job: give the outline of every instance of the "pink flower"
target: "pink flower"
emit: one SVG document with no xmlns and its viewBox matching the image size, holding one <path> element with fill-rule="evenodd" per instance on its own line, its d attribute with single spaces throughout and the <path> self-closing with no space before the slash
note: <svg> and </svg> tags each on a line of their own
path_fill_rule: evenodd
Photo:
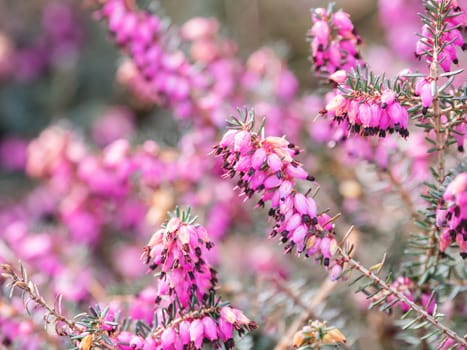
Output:
<svg viewBox="0 0 467 350">
<path fill-rule="evenodd" d="M 203 323 L 200 319 L 196 319 L 191 323 L 190 328 L 190 341 L 194 344 L 197 349 L 200 349 L 203 342 L 204 336 L 204 328 Z"/>
<path fill-rule="evenodd" d="M 161 345 L 163 350 L 169 350 L 173 349 L 175 343 L 176 337 L 177 336 L 175 330 L 171 327 L 167 327 L 164 331 L 161 336 Z"/>
<path fill-rule="evenodd" d="M 202 320 L 204 331 L 204 337 L 212 341 L 216 340 L 218 338 L 217 331 L 217 324 L 211 317 L 207 316 L 202 319 Z"/>
</svg>

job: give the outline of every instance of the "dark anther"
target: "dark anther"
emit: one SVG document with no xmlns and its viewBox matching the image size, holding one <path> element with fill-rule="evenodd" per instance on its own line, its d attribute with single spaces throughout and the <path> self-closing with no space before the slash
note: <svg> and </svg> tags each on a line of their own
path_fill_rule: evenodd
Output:
<svg viewBox="0 0 467 350">
<path fill-rule="evenodd" d="M 201 249 L 200 247 L 196 247 L 195 249 L 195 253 L 197 257 L 200 257 L 202 253 Z"/>
</svg>

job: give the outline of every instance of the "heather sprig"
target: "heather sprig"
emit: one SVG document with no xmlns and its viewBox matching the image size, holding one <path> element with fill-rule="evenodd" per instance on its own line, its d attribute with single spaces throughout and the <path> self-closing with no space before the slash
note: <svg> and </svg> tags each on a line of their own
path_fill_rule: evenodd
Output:
<svg viewBox="0 0 467 350">
<path fill-rule="evenodd" d="M 425 0 L 424 5 L 426 10 L 426 14 L 419 14 L 424 24 L 421 32 L 419 41 L 417 43 L 415 52 L 417 57 L 425 57 L 427 62 L 431 64 L 433 62 L 440 65 L 445 72 L 451 71 L 451 64 L 458 64 L 459 62 L 456 50 L 457 46 L 463 50 L 466 50 L 467 46 L 461 33 L 465 28 L 467 24 L 467 17 L 457 0 Z"/>
<path fill-rule="evenodd" d="M 152 270 L 158 271 L 159 280 L 157 304 L 178 306 L 185 308 L 195 299 L 207 301 L 217 282 L 216 272 L 205 259 L 206 251 L 213 246 L 205 227 L 193 225 L 196 218 L 192 218 L 189 211 L 185 212 L 177 208 L 172 218 L 159 230 L 154 233 L 145 249 L 143 258 Z"/>
<path fill-rule="evenodd" d="M 408 108 L 403 104 L 404 90 L 405 83 L 397 78 L 393 83 L 381 76 L 375 75 L 367 70 L 359 67 L 346 74 L 346 79 L 335 80 L 340 83 L 337 88 L 335 96 L 331 99 L 321 112 L 321 114 L 328 116 L 339 123 L 344 122 L 348 125 L 349 132 L 365 136 L 378 135 L 383 138 L 388 134 L 397 133 L 405 138 L 409 135 L 408 128 L 409 115 Z"/>
<path fill-rule="evenodd" d="M 402 331 L 423 329 L 424 332 L 418 342 L 433 341 L 437 341 L 441 344 L 447 342 L 454 344 L 454 348 L 467 346 L 467 341 L 440 321 L 444 316 L 439 310 L 439 306 L 436 302 L 436 293 L 432 292 L 425 292 L 419 296 L 418 302 L 414 301 L 414 294 L 418 289 L 413 281 L 409 279 L 401 277 L 393 281 L 391 274 L 387 274 L 386 277 L 381 277 L 385 260 L 369 268 L 365 267 L 359 262 L 352 257 L 353 245 L 344 241 L 344 245 L 338 249 L 338 253 L 344 261 L 346 265 L 342 275 L 352 276 L 354 272 L 359 275 L 351 281 L 350 285 L 358 283 L 358 287 L 357 291 L 365 294 L 368 300 L 371 300 L 370 308 L 378 307 L 380 311 L 391 312 L 394 306 L 399 306 L 404 313 L 401 317 L 402 323 Z M 351 227 L 346 236 L 351 233 L 352 229 Z"/>
<path fill-rule="evenodd" d="M 214 147 L 214 151 L 217 156 L 222 158 L 225 177 L 238 178 L 237 187 L 246 200 L 252 198 L 256 194 L 260 197 L 256 207 L 263 207 L 270 201 L 269 216 L 273 219 L 274 225 L 269 236 L 273 238 L 277 237 L 284 246 L 285 251 L 291 253 L 296 247 L 296 253 L 315 257 L 330 270 L 331 278 L 336 278 L 341 270 L 341 262 L 333 258 L 337 248 L 333 220 L 329 215 L 323 212 L 318 212 L 315 200 L 307 193 L 301 193 L 297 185 L 297 180 L 306 180 L 312 182 L 316 179 L 305 171 L 301 163 L 294 158 L 301 153 L 299 147 L 289 142 L 285 137 L 263 136 L 263 124 L 255 130 L 255 117 L 253 112 L 248 110 L 240 114 L 240 119 L 234 118 L 230 121 L 231 129 L 227 131 L 219 144 Z"/>
</svg>

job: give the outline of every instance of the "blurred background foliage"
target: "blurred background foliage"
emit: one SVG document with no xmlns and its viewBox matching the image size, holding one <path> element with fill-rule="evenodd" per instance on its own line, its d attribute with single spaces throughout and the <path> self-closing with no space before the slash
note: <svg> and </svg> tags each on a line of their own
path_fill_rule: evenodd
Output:
<svg viewBox="0 0 467 350">
<path fill-rule="evenodd" d="M 127 106 L 135 113 L 137 130 L 134 142 L 154 138 L 158 143 L 174 146 L 179 138 L 180 132 L 169 111 L 159 107 L 139 104 L 115 79 L 118 64 L 122 59 L 117 47 L 108 39 L 109 35 L 100 23 L 93 19 L 91 1 L 65 0 L 72 10 L 65 22 L 63 14 L 51 19 L 44 19 L 44 10 L 51 0 L 0 0 L 0 140 L 13 136 L 28 140 L 37 136 L 40 131 L 52 123 L 70 121 L 82 134 L 89 134 L 94 121 L 110 106 L 119 105 Z M 328 1 L 301 0 L 162 0 L 157 3 L 149 0 L 140 0 L 139 5 L 154 8 L 166 15 L 178 26 L 194 16 L 215 17 L 220 21 L 223 33 L 238 43 L 241 56 L 245 58 L 254 51 L 265 45 L 273 47 L 288 63 L 290 68 L 298 77 L 301 91 L 314 93 L 321 88 L 311 72 L 306 34 L 310 26 L 309 8 L 328 5 Z M 305 300 L 315 293 L 326 274 L 310 267 L 310 262 L 285 255 L 262 235 L 249 237 L 249 246 L 264 246 L 280 254 L 286 274 L 290 263 L 294 263 L 293 282 L 284 293 L 274 293 L 279 288 L 273 280 L 262 280 L 245 275 L 242 262 L 245 244 L 245 235 L 232 235 L 221 248 L 223 260 L 221 276 L 227 276 L 221 292 L 253 305 L 269 305 L 264 309 L 252 309 L 250 313 L 266 330 L 268 326 L 284 331 L 288 322 L 303 311 L 287 295 L 291 290 Z M 393 253 L 387 265 L 396 265 L 402 253 L 403 233 L 407 231 L 406 212 L 401 206 L 398 197 L 384 192 L 384 184 L 378 174 L 368 172 L 364 166 L 350 171 L 334 168 L 333 161 L 324 155 L 319 166 L 318 175 L 330 171 L 333 176 L 322 180 L 322 207 L 341 207 L 345 200 L 360 199 L 364 189 L 370 198 L 374 193 L 382 194 L 379 204 L 392 215 L 374 215 L 373 201 L 366 204 L 369 215 L 358 216 L 352 223 L 371 233 L 362 234 L 361 260 L 374 263 L 387 249 Z M 331 321 L 338 327 L 345 325 L 349 334 L 360 332 L 359 349 L 396 349 L 389 344 L 395 329 L 391 319 L 377 312 L 361 313 L 365 306 L 362 300 L 349 294 L 348 289 L 339 287 L 326 306 L 317 309 L 320 316 Z M 385 71 L 387 62 L 384 32 L 380 22 L 377 2 L 373 0 L 353 0 L 349 1 L 337 1 L 337 6 L 349 12 L 360 35 L 364 38 L 363 55 L 371 58 L 371 62 L 378 63 L 377 71 Z M 3 203 L 28 191 L 33 184 L 19 173 L 4 170 L 0 175 L 0 199 Z M 64 26 L 64 35 L 69 36 L 72 49 L 50 56 L 51 45 L 42 46 L 50 23 Z M 2 67 L 1 58 L 12 46 L 17 50 L 37 47 L 39 53 L 18 59 L 13 68 Z M 255 343 L 258 349 L 270 349 L 274 339 L 263 337 L 254 343 L 248 337 L 238 348 L 250 349 Z M 390 72 L 398 71 L 403 65 L 392 59 Z M 251 287 L 263 291 L 252 300 Z M 407 32 L 407 36 L 413 37 L 414 33 Z M 338 313 L 333 306 L 341 308 Z"/>
</svg>

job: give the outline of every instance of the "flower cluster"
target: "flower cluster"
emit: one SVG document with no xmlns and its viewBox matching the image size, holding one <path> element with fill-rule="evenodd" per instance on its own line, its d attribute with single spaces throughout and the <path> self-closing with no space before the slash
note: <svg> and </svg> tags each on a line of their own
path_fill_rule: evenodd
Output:
<svg viewBox="0 0 467 350">
<path fill-rule="evenodd" d="M 180 116 L 190 115 L 191 107 L 186 105 L 189 99 L 190 83 L 190 67 L 184 54 L 177 49 L 170 49 L 170 37 L 163 28 L 160 18 L 147 12 L 134 10 L 125 0 L 111 0 L 106 2 L 98 12 L 99 16 L 107 20 L 109 30 L 114 36 L 116 42 L 132 57 L 133 61 L 141 74 L 147 80 L 148 94 L 161 103 L 170 104 L 179 112 Z"/>
<path fill-rule="evenodd" d="M 204 317 L 203 313 L 196 313 L 183 317 L 183 320 L 173 326 L 175 327 L 168 327 L 163 330 L 160 336 L 160 345 L 163 350 L 182 348 L 182 346 L 190 346 L 194 349 L 201 349 L 203 342 L 225 346 L 226 350 L 234 348 L 233 332 L 236 331 L 240 334 L 250 331 L 256 328 L 256 324 L 248 319 L 240 310 L 227 306 L 222 307 L 209 310 L 212 314 L 217 314 L 216 318 L 206 312 Z"/>
<path fill-rule="evenodd" d="M 457 175 L 449 184 L 446 188 L 439 206 L 436 213 L 436 220 L 437 226 L 441 229 L 440 244 L 440 249 L 443 253 L 453 241 L 458 244 L 463 258 L 467 258 L 467 172 L 464 172 Z"/>
<path fill-rule="evenodd" d="M 166 324 L 156 325 L 155 329 L 145 335 L 140 332 L 135 332 L 128 330 L 121 330 L 118 321 L 118 311 L 107 308 L 100 316 L 97 312 L 97 322 L 92 317 L 88 318 L 89 325 L 93 324 L 93 332 L 89 333 L 89 328 L 74 337 L 79 339 L 77 344 L 80 349 L 85 349 L 88 344 L 98 344 L 99 338 L 98 334 L 104 335 L 107 340 L 119 350 L 163 350 L 186 349 L 201 349 L 206 344 L 211 344 L 228 349 L 234 348 L 234 333 L 241 335 L 256 328 L 256 324 L 245 316 L 241 311 L 230 306 L 214 306 L 194 310 L 178 316 Z"/>
<path fill-rule="evenodd" d="M 389 133 L 398 133 L 404 138 L 409 135 L 408 128 L 408 113 L 407 108 L 401 105 L 395 91 L 388 89 L 380 91 L 374 91 L 373 94 L 363 93 L 360 91 L 351 89 L 349 90 L 344 86 L 346 93 L 339 91 L 327 104 L 321 113 L 332 118 L 338 122 L 347 122 L 349 131 L 364 136 L 378 135 L 383 138 Z"/>
<path fill-rule="evenodd" d="M 158 287 L 159 299 L 156 301 L 159 303 L 163 302 L 162 298 L 166 296 L 170 298 L 169 303 L 173 303 L 176 296 L 182 307 L 186 307 L 191 302 L 193 297 L 202 300 L 206 300 L 213 289 L 217 281 L 216 275 L 214 270 L 203 258 L 206 254 L 205 250 L 210 248 L 214 245 L 210 240 L 204 227 L 185 223 L 179 217 L 174 217 L 167 223 L 166 227 L 155 232 L 151 238 L 146 248 L 146 263 L 150 265 L 151 270 L 156 270 L 160 271 L 160 282 Z"/>
<path fill-rule="evenodd" d="M 420 39 L 417 43 L 415 53 L 417 57 L 426 56 L 427 62 L 432 62 L 435 56 L 444 71 L 450 71 L 452 63 L 459 64 L 456 48 L 459 47 L 463 50 L 467 50 L 467 45 L 464 41 L 462 33 L 463 29 L 467 27 L 467 16 L 460 7 L 457 0 L 451 1 L 429 0 L 426 5 L 434 8 L 434 11 L 428 11 L 430 16 L 423 19 L 424 23 Z"/>
<path fill-rule="evenodd" d="M 206 261 L 206 251 L 212 247 L 212 243 L 204 227 L 194 225 L 195 218 L 191 217 L 189 211 L 183 212 L 178 209 L 165 226 L 153 235 L 144 250 L 143 258 L 152 270 L 158 270 L 158 290 L 147 289 L 137 303 L 140 307 L 131 306 L 132 319 L 148 324 L 147 329 L 153 329 L 145 334 L 120 329 L 116 310 L 106 311 L 104 315 L 95 314 L 100 321 L 97 326 L 91 321 L 84 331 L 77 336 L 80 345 L 88 341 L 89 327 L 94 327 L 94 333 L 105 333 L 109 340 L 123 350 L 143 349 L 147 350 L 201 349 L 207 342 L 231 350 L 234 346 L 234 331 L 242 334 L 256 328 L 256 324 L 250 320 L 239 310 L 220 302 L 215 296 L 214 288 L 217 282 L 216 272 Z M 148 300 L 155 300 L 156 308 L 151 316 L 147 311 L 151 310 Z"/>
<path fill-rule="evenodd" d="M 261 196 L 257 206 L 264 207 L 266 203 L 270 202 L 269 214 L 274 220 L 275 224 L 269 237 L 280 237 L 281 242 L 285 244 L 285 252 L 291 252 L 295 247 L 298 254 L 304 254 L 308 256 L 317 255 L 324 265 L 331 270 L 331 278 L 337 278 L 341 271 L 341 263 L 337 260 L 331 260 L 337 249 L 337 242 L 334 235 L 334 226 L 329 216 L 325 213 L 319 214 L 315 202 L 312 198 L 297 191 L 296 180 L 303 180 L 314 181 L 314 177 L 310 176 L 295 158 L 300 152 L 297 146 L 288 142 L 284 137 L 263 137 L 254 131 L 254 117 L 247 114 L 242 122 L 234 118 L 235 128 L 228 131 L 220 142 L 215 148 L 215 154 L 223 158 L 223 167 L 226 172 L 225 176 L 233 178 L 237 175 L 240 179 L 237 183 L 237 187 L 241 190 L 246 199 L 250 198 L 256 193 Z"/>
<path fill-rule="evenodd" d="M 311 43 L 311 54 L 312 62 L 316 71 L 329 75 L 338 70 L 343 70 L 348 71 L 356 66 L 362 64 L 357 46 L 361 43 L 361 38 L 357 33 L 350 19 L 350 15 L 341 10 L 333 11 L 332 7 L 328 9 L 320 8 L 313 9 L 311 13 L 312 26 L 309 32 L 309 36 Z"/>
</svg>

